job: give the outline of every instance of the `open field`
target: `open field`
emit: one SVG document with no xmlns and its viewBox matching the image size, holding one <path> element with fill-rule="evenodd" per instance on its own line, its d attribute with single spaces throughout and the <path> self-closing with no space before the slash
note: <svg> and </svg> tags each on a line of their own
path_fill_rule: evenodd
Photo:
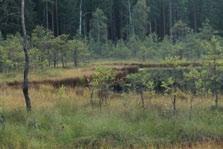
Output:
<svg viewBox="0 0 223 149">
<path fill-rule="evenodd" d="M 40 88 L 31 88 L 30 93 L 32 100 L 33 111 L 30 114 L 25 112 L 23 95 L 20 88 L 1 87 L 0 96 L 0 115 L 4 116 L 0 118 L 0 148 L 94 148 L 147 148 L 151 149 L 166 148 L 187 149 L 191 148 L 198 149 L 219 149 L 223 148 L 223 108 L 216 109 L 211 107 L 214 103 L 211 96 L 199 96 L 194 99 L 192 112 L 190 109 L 190 95 L 177 99 L 177 114 L 173 115 L 171 97 L 167 95 L 150 94 L 149 92 L 145 92 L 145 109 L 141 109 L 140 98 L 136 93 L 124 93 L 120 94 L 111 92 L 107 103 L 103 105 L 101 111 L 99 107 L 99 100 L 96 93 L 91 104 L 90 99 L 91 93 L 89 89 L 80 87 L 73 88 L 69 87 L 63 87 L 55 88 L 49 85 L 40 85 Z M 84 75 L 92 73 L 93 68 L 70 69 L 58 69 L 50 71 L 44 74 L 33 73 L 30 80 L 53 79 L 65 79 Z M 12 81 L 12 78 L 18 79 L 20 75 L 13 75 L 17 77 L 0 75 L 2 83 L 6 80 Z M 223 104 L 223 100 L 219 100 L 219 105 Z"/>
</svg>

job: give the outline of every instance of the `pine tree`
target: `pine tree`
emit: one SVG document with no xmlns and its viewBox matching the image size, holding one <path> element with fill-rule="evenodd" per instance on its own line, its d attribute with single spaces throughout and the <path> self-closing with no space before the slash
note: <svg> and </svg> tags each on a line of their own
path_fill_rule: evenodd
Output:
<svg viewBox="0 0 223 149">
<path fill-rule="evenodd" d="M 104 13 L 101 9 L 98 8 L 93 14 L 93 17 L 91 21 L 91 27 L 90 34 L 91 40 L 95 41 L 90 43 L 94 45 L 90 45 L 95 48 L 92 49 L 100 55 L 102 54 L 102 52 L 103 44 L 106 43 L 108 34 L 107 27 L 107 19 Z"/>
<path fill-rule="evenodd" d="M 104 13 L 103 10 L 102 10 L 98 8 L 93 14 L 93 17 L 91 21 L 91 29 L 90 34 L 91 38 L 92 38 L 97 42 L 105 42 L 107 39 L 107 26 L 106 21 L 107 23 L 107 18 Z"/>
<path fill-rule="evenodd" d="M 133 23 L 135 35 L 141 38 L 145 37 L 146 33 L 147 33 L 148 19 L 149 9 L 147 5 L 146 0 L 138 0 L 137 4 L 134 6 L 133 11 Z"/>
</svg>

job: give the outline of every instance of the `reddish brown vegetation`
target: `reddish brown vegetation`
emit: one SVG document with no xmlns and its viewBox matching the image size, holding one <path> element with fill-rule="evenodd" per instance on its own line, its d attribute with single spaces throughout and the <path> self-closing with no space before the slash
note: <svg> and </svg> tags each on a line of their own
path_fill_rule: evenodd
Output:
<svg viewBox="0 0 223 149">
<path fill-rule="evenodd" d="M 120 63 L 122 64 L 118 63 L 112 63 L 108 64 L 104 64 L 104 65 L 109 66 L 118 66 L 129 67 L 133 67 L 133 66 L 141 68 L 172 68 L 173 66 L 173 64 L 157 63 L 144 64 L 142 63 Z M 196 62 L 190 63 L 192 62 L 181 62 L 179 65 L 179 67 L 201 67 L 202 65 L 202 63 Z"/>
<path fill-rule="evenodd" d="M 85 87 L 89 87 L 92 79 L 92 75 L 84 75 L 83 77 L 67 78 L 59 80 L 48 80 L 34 81 L 30 81 L 29 85 L 30 85 L 31 88 L 39 88 L 40 85 L 50 85 L 56 88 L 58 88 L 62 86 L 71 87 L 73 88 L 76 87 L 80 86 Z M 117 73 L 115 79 L 115 81 L 121 80 L 125 78 L 128 74 L 133 73 L 135 73 L 139 71 L 139 68 L 136 66 L 127 66 L 125 67 L 113 68 Z M 16 81 L 12 82 L 9 82 L 4 84 L 0 84 L 0 88 L 2 88 L 6 86 L 13 88 L 19 88 L 22 86 L 22 82 Z"/>
</svg>

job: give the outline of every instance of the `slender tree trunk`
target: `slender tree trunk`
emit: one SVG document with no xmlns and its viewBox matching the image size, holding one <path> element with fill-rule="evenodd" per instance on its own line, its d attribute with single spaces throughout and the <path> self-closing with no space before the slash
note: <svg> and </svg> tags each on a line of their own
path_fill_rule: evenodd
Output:
<svg viewBox="0 0 223 149">
<path fill-rule="evenodd" d="M 55 59 L 54 62 L 54 68 L 56 68 L 57 64 Z"/>
<path fill-rule="evenodd" d="M 100 111 L 100 113 L 102 109 L 103 99 L 102 94 L 100 98 L 100 95 L 102 93 L 102 89 L 100 89 L 97 94 L 98 94 L 99 100 Z"/>
<path fill-rule="evenodd" d="M 62 54 L 61 58 L 62 68 L 65 68 L 65 64 L 64 57 Z"/>
<path fill-rule="evenodd" d="M 58 9 L 58 0 L 55 1 L 55 5 L 56 9 L 55 7 L 56 11 L 56 15 L 55 13 L 56 17 L 56 34 L 58 37 L 59 33 L 59 22 Z"/>
<path fill-rule="evenodd" d="M 50 51 L 51 50 L 47 49 L 47 53 L 48 57 L 47 55 L 48 59 L 48 66 L 51 67 L 51 60 Z"/>
<path fill-rule="evenodd" d="M 189 119 L 191 120 L 192 119 L 192 115 L 193 105 L 193 99 L 194 99 L 193 95 L 191 95 L 190 100 L 190 110 Z"/>
<path fill-rule="evenodd" d="M 214 96 L 215 100 L 215 105 L 217 109 L 218 106 L 218 93 L 217 89 L 218 91 L 217 84 L 217 66 L 216 57 L 214 60 L 214 68 L 213 72 L 214 76 L 214 94 L 215 98 Z"/>
<path fill-rule="evenodd" d="M 53 25 L 51 25 L 52 29 L 52 31 L 55 35 L 55 31 L 54 20 L 54 4 L 52 4 L 51 18 L 51 22 L 52 20 L 51 24 Z"/>
<path fill-rule="evenodd" d="M 87 23 L 85 18 L 83 21 L 83 29 L 84 39 L 87 40 L 87 33 L 88 35 L 87 28 Z"/>
<path fill-rule="evenodd" d="M 173 98 L 173 110 L 175 116 L 176 113 L 176 95 L 174 95 Z"/>
<path fill-rule="evenodd" d="M 197 12 L 196 12 L 196 8 L 195 8 L 195 10 L 194 10 L 195 12 L 194 12 L 194 30 L 195 30 L 195 32 L 197 32 L 197 28 L 199 28 L 197 27 Z M 196 6 L 195 6 L 196 7 Z"/>
<path fill-rule="evenodd" d="M 165 5 L 164 0 L 162 2 L 162 9 L 163 23 L 163 37 L 165 37 L 166 31 L 166 18 L 165 9 Z"/>
<path fill-rule="evenodd" d="M 93 109 L 93 100 L 94 92 L 94 88 L 91 89 L 90 102 Z"/>
<path fill-rule="evenodd" d="M 82 35 L 82 19 L 83 13 L 82 8 L 83 0 L 80 0 L 80 9 L 79 7 L 80 11 L 79 14 L 80 12 L 79 17 L 79 34 Z"/>
<path fill-rule="evenodd" d="M 150 20 L 149 25 L 149 32 L 151 35 L 152 31 L 152 24 Z"/>
<path fill-rule="evenodd" d="M 192 0 L 190 2 L 192 6 L 193 11 L 192 9 L 193 17 L 193 22 L 194 26 L 193 24 L 194 30 L 196 33 L 197 31 L 197 15 L 196 2 Z"/>
<path fill-rule="evenodd" d="M 29 96 L 29 81 L 28 77 L 29 73 L 29 61 L 28 46 L 28 42 L 26 30 L 25 17 L 25 0 L 22 0 L 21 3 L 21 20 L 23 35 L 23 49 L 25 58 L 24 73 L 23 90 L 24 97 L 25 99 L 26 107 L 27 111 L 31 111 L 31 100 Z"/>
<path fill-rule="evenodd" d="M 143 91 L 140 91 L 140 95 L 142 104 L 142 108 L 145 109 L 145 104 Z"/>
<path fill-rule="evenodd" d="M 74 66 L 77 67 L 78 65 L 78 59 L 77 61 L 78 57 L 77 50 L 76 48 L 73 52 L 73 58 Z"/>
<path fill-rule="evenodd" d="M 51 66 L 51 62 L 52 61 L 48 60 L 48 65 L 49 69 Z"/>
<path fill-rule="evenodd" d="M 49 13 L 48 15 L 49 11 L 48 8 L 49 10 L 48 5 L 48 1 L 44 2 L 46 3 L 46 26 L 48 30 L 49 28 Z"/>
<path fill-rule="evenodd" d="M 57 58 L 55 54 L 54 55 L 53 61 L 54 67 L 55 69 L 57 66 Z"/>
<path fill-rule="evenodd" d="M 174 80 L 175 80 L 174 82 L 175 82 L 174 86 L 174 90 L 173 101 L 173 110 L 175 116 L 176 114 L 176 102 L 177 98 L 176 93 L 177 92 L 176 81 L 176 76 Z M 175 72 L 175 71 L 174 70 L 174 72 Z"/>
<path fill-rule="evenodd" d="M 97 20 L 97 32 L 98 30 L 97 35 L 97 42 L 100 43 L 101 41 L 100 33 L 101 35 L 100 27 L 99 20 Z"/>
<path fill-rule="evenodd" d="M 155 33 L 158 34 L 158 26 L 156 18 L 154 21 L 154 25 Z"/>
<path fill-rule="evenodd" d="M 218 107 L 218 93 L 216 91 L 215 96 L 215 107 Z"/>
<path fill-rule="evenodd" d="M 172 28 L 173 24 L 173 13 L 172 4 L 172 0 L 169 0 L 169 23 L 170 37 L 171 41 L 173 38 Z"/>
<path fill-rule="evenodd" d="M 132 14 L 131 8 L 131 4 L 130 0 L 128 0 L 128 6 L 129 20 L 129 26 L 130 28 L 129 29 L 131 33 L 131 35 L 135 36 L 133 35 L 135 35 L 135 31 L 133 23 Z"/>
</svg>

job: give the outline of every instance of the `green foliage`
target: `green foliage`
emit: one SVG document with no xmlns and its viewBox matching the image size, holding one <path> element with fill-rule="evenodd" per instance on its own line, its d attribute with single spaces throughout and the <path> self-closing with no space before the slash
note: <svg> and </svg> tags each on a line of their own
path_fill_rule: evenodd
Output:
<svg viewBox="0 0 223 149">
<path fill-rule="evenodd" d="M 171 66 L 175 69 L 178 67 L 179 67 L 180 64 L 186 61 L 184 60 L 182 60 L 181 57 L 177 56 L 173 56 L 169 57 L 165 57 L 167 58 L 162 62 Z"/>
<path fill-rule="evenodd" d="M 213 61 L 215 61 L 221 58 L 222 57 L 223 47 L 221 45 L 219 38 L 215 36 L 213 36 L 210 40 L 206 41 L 204 41 L 202 45 L 204 49 L 206 49 L 208 51 L 207 56 L 208 56 L 207 58 Z"/>
<path fill-rule="evenodd" d="M 97 8 L 95 12 L 93 13 L 93 17 L 91 21 L 91 28 L 90 35 L 92 39 L 93 37 L 94 41 L 101 43 L 99 42 L 103 42 L 104 43 L 107 39 L 107 25 L 106 23 L 107 19 L 102 9 Z"/>
<path fill-rule="evenodd" d="M 133 22 L 134 32 L 135 32 L 134 34 L 142 39 L 143 38 L 144 38 L 147 32 L 148 17 L 149 13 L 149 7 L 147 5 L 147 1 L 145 0 L 138 0 L 136 4 L 133 9 Z"/>
<path fill-rule="evenodd" d="M 122 59 L 130 59 L 146 61 L 153 61 L 158 62 L 163 61 L 168 64 L 168 63 L 165 59 L 172 57 L 178 57 L 179 61 L 201 61 L 204 59 L 213 61 L 214 55 L 216 60 L 217 59 L 221 58 L 222 48 L 222 37 L 218 36 L 214 36 L 213 38 L 203 38 L 207 33 L 213 32 L 208 24 L 204 26 L 200 33 L 193 33 L 189 31 L 190 29 L 182 22 L 178 22 L 173 28 L 177 34 L 181 39 L 177 39 L 173 43 L 167 36 L 162 40 L 155 34 L 151 34 L 144 38 L 133 36 L 129 37 L 128 40 L 120 40 L 115 43 L 111 41 L 107 40 L 107 28 L 102 23 L 106 20 L 102 15 L 106 15 L 99 9 L 92 21 L 95 22 L 98 18 L 102 27 L 98 28 L 92 28 L 93 37 L 88 40 L 87 38 L 83 39 L 76 37 L 73 38 L 67 34 L 63 34 L 56 37 L 48 29 L 38 26 L 34 29 L 31 35 L 30 53 L 31 59 L 31 68 L 38 68 L 56 67 L 60 66 L 67 67 L 73 62 L 76 67 L 81 62 L 92 60 L 97 58 Z M 21 43 L 21 37 L 18 35 L 9 35 L 6 39 L 0 42 L 2 55 L 1 60 L 1 71 L 10 71 L 14 69 L 20 70 L 23 63 L 23 57 Z M 100 30 L 100 33 L 98 35 L 96 30 Z"/>
<path fill-rule="evenodd" d="M 131 74 L 127 76 L 127 80 L 128 80 L 130 88 L 136 91 L 137 93 L 146 91 L 147 90 L 152 91 L 154 88 L 154 82 L 151 80 L 150 75 L 147 71 L 142 71 L 140 72 L 135 74 Z"/>
<path fill-rule="evenodd" d="M 132 52 L 132 56 L 135 57 L 137 56 L 138 50 L 138 45 L 139 47 L 138 43 L 138 39 L 134 36 L 132 36 L 128 41 L 127 45 L 128 47 Z"/>
<path fill-rule="evenodd" d="M 203 46 L 208 51 L 207 54 L 209 54 L 205 57 L 209 60 L 209 65 L 205 67 L 207 74 L 208 78 L 207 82 L 209 85 L 209 89 L 211 89 L 212 93 L 216 94 L 217 96 L 217 93 L 221 87 L 221 83 L 222 79 L 221 75 L 218 75 L 222 73 L 222 69 L 218 67 L 217 61 L 222 58 L 223 47 L 221 46 L 220 41 L 217 37 L 213 36 L 210 41 L 204 41 Z"/>
<path fill-rule="evenodd" d="M 0 44 L 0 72 L 2 72 L 5 68 L 7 64 L 7 54 L 4 50 L 2 46 Z"/>
<path fill-rule="evenodd" d="M 93 51 L 102 56 L 104 49 L 103 47 L 107 40 L 107 23 L 107 18 L 104 13 L 102 9 L 97 8 L 93 15 L 91 22 L 90 39 L 90 46 L 92 50 Z"/>
<path fill-rule="evenodd" d="M 172 42 L 169 38 L 170 37 L 165 37 L 162 42 L 159 42 L 158 45 L 154 45 L 156 51 L 154 51 L 155 54 L 157 50 L 158 51 L 160 52 L 157 52 L 157 56 L 155 57 L 158 57 L 162 60 L 164 60 L 168 57 L 170 57 L 176 54 L 174 50 L 173 51 L 174 47 L 173 49 L 174 46 Z"/>
<path fill-rule="evenodd" d="M 121 41 L 118 41 L 116 45 L 113 47 L 111 51 L 108 52 L 110 52 L 110 56 L 117 59 L 129 59 L 131 56 L 131 50 L 128 48 L 123 40 L 119 40 Z"/>
<path fill-rule="evenodd" d="M 74 40 L 69 40 L 67 43 L 68 50 L 69 50 L 68 54 L 71 55 L 72 55 L 73 62 L 74 62 L 76 66 L 78 64 L 76 64 L 77 62 L 82 60 L 82 61 L 90 56 L 90 52 L 88 50 L 88 46 L 86 42 L 82 40 L 78 39 L 72 39 Z"/>
<path fill-rule="evenodd" d="M 2 41 L 1 51 L 1 55 L 2 59 L 1 61 L 4 66 L 3 68 L 2 66 L 2 71 L 15 70 L 16 70 L 20 69 L 23 65 L 23 52 L 21 42 L 21 36 L 18 34 L 14 35 L 16 36 L 10 35 L 8 35 L 6 39 L 7 40 Z"/>
<path fill-rule="evenodd" d="M 220 41 L 217 37 L 213 36 L 210 41 L 205 41 L 203 42 L 203 46 L 206 50 L 207 48 L 207 54 L 206 59 L 210 60 L 209 61 L 209 65 L 206 65 L 206 69 L 209 77 L 209 80 L 215 84 L 219 84 L 220 79 L 219 75 L 218 75 L 221 70 L 218 66 L 218 65 L 217 61 L 222 58 L 223 47 L 221 46 Z"/>
<path fill-rule="evenodd" d="M 180 20 L 181 21 L 176 22 L 175 25 L 171 28 L 173 35 L 174 42 L 175 41 L 180 41 L 184 40 L 184 39 L 188 34 L 192 32 L 191 29 L 186 25 L 188 24 L 186 24 Z"/>
<path fill-rule="evenodd" d="M 158 54 L 161 54 L 159 50 L 160 50 L 158 46 L 159 46 L 157 39 L 158 38 L 154 35 L 151 35 L 147 37 L 143 40 L 138 40 L 136 44 L 137 44 L 136 48 L 139 50 L 136 52 L 137 57 L 139 57 L 139 59 L 143 61 L 150 60 L 155 60 L 156 58 L 154 57 L 160 58 L 160 55 Z"/>
<path fill-rule="evenodd" d="M 33 31 L 32 36 L 32 41 L 34 47 L 36 47 L 32 49 L 35 50 L 31 53 L 35 53 L 37 57 L 38 55 L 39 62 L 35 63 L 41 67 L 41 63 L 47 65 L 46 60 L 50 66 L 52 62 L 55 68 L 57 66 L 59 62 L 61 62 L 63 67 L 65 67 L 68 62 L 73 61 L 77 62 L 81 60 L 82 60 L 89 55 L 88 51 L 88 47 L 86 42 L 82 40 L 77 38 L 73 39 L 74 40 L 69 39 L 69 36 L 64 34 L 56 37 L 50 32 L 42 27 L 37 26 Z"/>
<path fill-rule="evenodd" d="M 189 33 L 181 43 L 183 47 L 182 51 L 183 55 L 183 57 L 189 60 L 197 61 L 198 60 L 202 59 L 203 56 L 207 54 L 207 51 L 202 47 L 201 42 L 202 44 L 202 39 L 200 38 L 198 34 L 194 33 L 190 33 L 190 35 Z"/>
<path fill-rule="evenodd" d="M 213 36 L 215 33 L 216 32 L 210 24 L 210 22 L 207 18 L 202 24 L 202 28 L 200 29 L 200 33 L 197 35 L 199 35 L 199 39 L 200 38 L 203 40 L 210 40 Z"/>
<path fill-rule="evenodd" d="M 43 27 L 39 26 L 38 26 L 33 30 L 32 35 L 32 42 L 33 46 L 39 49 L 40 50 L 48 49 L 49 48 L 49 44 L 50 40 L 52 40 L 54 37 L 53 33 Z"/>
<path fill-rule="evenodd" d="M 165 92 L 169 94 L 177 94 L 174 92 L 174 88 L 175 80 L 171 77 L 167 78 L 167 80 L 163 81 L 162 82 L 162 87 L 165 88 Z"/>
<path fill-rule="evenodd" d="M 205 74 L 204 70 L 200 71 L 194 68 L 189 71 L 190 72 L 184 73 L 184 75 L 185 79 L 191 83 L 189 87 L 190 91 L 194 94 L 202 94 L 203 91 L 204 93 L 205 89 L 205 85 L 204 80 L 206 72 Z"/>
<path fill-rule="evenodd" d="M 35 48 L 31 48 L 29 53 L 30 55 L 32 69 L 33 68 L 43 69 L 46 68 L 47 64 L 48 64 L 47 55 L 43 54 L 39 49 Z"/>
<path fill-rule="evenodd" d="M 52 48 L 51 53 L 53 60 L 54 64 L 54 68 L 57 64 L 58 66 L 58 62 L 61 61 L 63 67 L 65 67 L 65 63 L 66 65 L 68 58 L 67 60 L 68 54 L 67 42 L 68 40 L 68 35 L 63 34 L 63 35 L 58 36 L 52 40 Z"/>
<path fill-rule="evenodd" d="M 105 89 L 109 87 L 114 79 L 115 75 L 114 70 L 111 68 L 101 67 L 97 67 L 94 74 L 93 75 L 92 85 L 96 88 L 101 89 Z"/>
<path fill-rule="evenodd" d="M 32 35 L 31 41 L 33 45 L 33 48 L 29 51 L 31 51 L 31 59 L 33 63 L 31 64 L 35 65 L 35 68 L 38 67 L 42 68 L 46 66 L 47 63 L 50 64 L 52 58 L 51 57 L 51 51 L 53 50 L 52 45 L 52 40 L 56 37 L 54 37 L 53 33 L 44 28 L 40 26 L 38 26 L 33 30 Z"/>
</svg>

